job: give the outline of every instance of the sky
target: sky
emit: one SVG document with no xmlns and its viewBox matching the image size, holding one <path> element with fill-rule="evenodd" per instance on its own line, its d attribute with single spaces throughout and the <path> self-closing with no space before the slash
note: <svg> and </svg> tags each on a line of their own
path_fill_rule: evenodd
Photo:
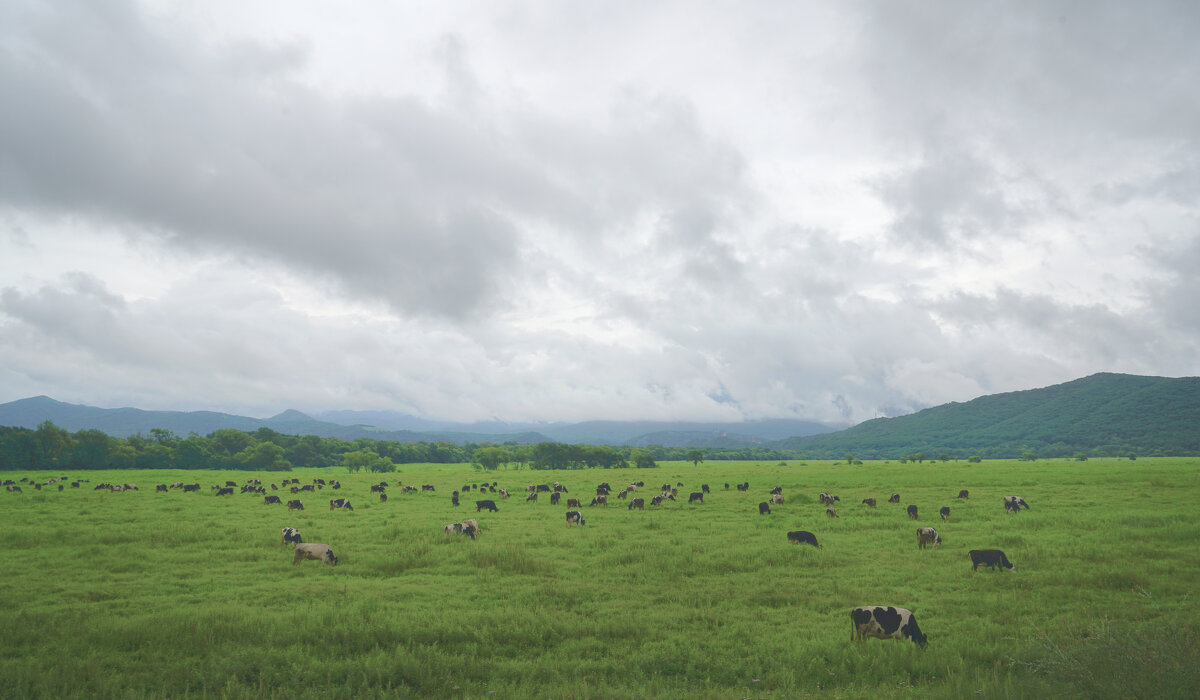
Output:
<svg viewBox="0 0 1200 700">
<path fill-rule="evenodd" d="M 794 418 L 846 424 L 989 394 L 1043 387 L 1103 371 L 1162 376 L 1200 375 L 1200 4 L 1192 2 L 1061 1 L 613 2 L 540 1 L 330 3 L 299 0 L 5 0 L 0 12 L 0 403 L 36 395 L 102 407 L 222 411 L 263 418 L 285 410 L 382 409 L 456 421 L 743 420 Z"/>
</svg>

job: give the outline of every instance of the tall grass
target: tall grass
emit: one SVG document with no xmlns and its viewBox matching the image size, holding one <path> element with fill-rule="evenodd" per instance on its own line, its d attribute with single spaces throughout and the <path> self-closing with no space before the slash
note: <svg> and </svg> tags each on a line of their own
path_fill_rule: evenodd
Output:
<svg viewBox="0 0 1200 700">
<path fill-rule="evenodd" d="M 401 495 L 393 485 L 387 504 L 367 491 L 381 476 L 337 474 L 344 488 L 303 495 L 305 512 L 263 505 L 261 496 L 153 493 L 155 483 L 245 481 L 246 472 L 101 472 L 71 476 L 140 484 L 140 492 L 52 491 L 0 494 L 0 525 L 8 550 L 0 574 L 0 695 L 7 697 L 765 697 L 915 695 L 941 697 L 1103 696 L 1111 686 L 1134 696 L 1181 697 L 1195 686 L 1195 624 L 1194 582 L 1200 578 L 1197 460 L 1072 461 L 836 465 L 829 462 L 664 464 L 659 469 L 554 472 L 500 471 L 482 475 L 465 465 L 408 465 L 386 480 L 435 484 L 437 492 Z M 645 497 L 664 482 L 683 482 L 682 495 L 710 484 L 704 505 L 677 503 L 631 512 L 614 496 L 609 507 L 584 508 L 587 525 L 565 526 L 564 507 L 497 499 L 500 513 L 474 513 L 474 491 L 452 507 L 448 492 L 486 478 L 519 493 L 526 484 L 561 480 L 575 497 L 590 497 L 596 483 L 646 480 Z M 850 607 L 882 603 L 911 608 L 931 642 L 925 650 L 901 642 L 851 642 Z M 334 568 L 309 561 L 295 567 L 278 534 L 283 525 L 299 527 L 306 540 L 330 543 L 342 561 Z M 1016 573 L 972 572 L 966 551 L 1000 547 L 1018 567 Z M 484 530 L 477 541 L 442 534 L 442 525 L 468 517 L 477 517 Z M 915 527 L 937 526 L 946 543 L 938 549 L 917 550 Z M 815 532 L 824 549 L 788 544 L 785 533 L 799 528 Z M 829 519 L 815 498 L 822 490 L 840 495 L 839 518 Z M 778 484 L 786 502 L 759 516 L 756 505 Z M 1033 509 L 1007 516 L 1000 497 L 1022 495 Z M 328 499 L 350 497 L 355 512 L 328 511 Z M 910 502 L 921 509 L 918 523 L 903 514 Z M 297 469 L 302 482 L 330 473 Z M 947 524 L 935 515 L 942 504 L 953 509 Z M 749 480 L 749 493 L 722 487 Z M 885 503 L 892 491 L 901 493 L 900 505 Z M 876 510 L 858 503 L 876 496 Z M 257 474 L 266 484 L 282 475 Z"/>
</svg>

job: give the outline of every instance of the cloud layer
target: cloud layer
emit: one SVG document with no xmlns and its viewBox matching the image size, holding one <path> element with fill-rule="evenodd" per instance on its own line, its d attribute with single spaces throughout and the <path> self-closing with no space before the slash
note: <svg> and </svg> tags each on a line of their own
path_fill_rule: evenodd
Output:
<svg viewBox="0 0 1200 700">
<path fill-rule="evenodd" d="M 1197 295 L 1200 101 L 1188 78 L 1200 72 L 1200 50 L 1187 32 L 1199 12 L 1188 3 L 1032 3 L 971 7 L 950 3 L 846 3 L 833 8 L 621 2 L 597 12 L 557 3 L 418 8 L 388 3 L 347 16 L 329 16 L 321 6 L 155 3 L 113 2 L 7 3 L 0 10 L 0 92 L 13 96 L 0 122 L 0 401 L 36 394 L 105 406 L 229 410 L 263 416 L 284 409 L 389 408 L 449 419 L 574 420 L 597 418 L 718 419 L 793 417 L 848 422 L 1108 371 L 1177 376 L 1197 373 Z"/>
</svg>

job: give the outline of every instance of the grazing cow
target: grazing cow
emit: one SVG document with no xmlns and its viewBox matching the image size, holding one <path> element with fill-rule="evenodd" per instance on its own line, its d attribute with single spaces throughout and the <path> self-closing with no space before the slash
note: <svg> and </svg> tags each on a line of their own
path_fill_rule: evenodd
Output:
<svg viewBox="0 0 1200 700">
<path fill-rule="evenodd" d="M 465 523 L 460 523 L 461 529 L 462 534 L 469 537 L 473 540 L 475 540 L 477 536 L 477 529 L 469 524 Z"/>
<path fill-rule="evenodd" d="M 233 495 L 233 488 L 229 487 L 222 487 L 217 490 L 216 494 L 217 496 L 228 495 Z"/>
<path fill-rule="evenodd" d="M 305 510 L 301 500 L 297 499 L 298 500 L 289 500 L 287 505 L 289 510 Z"/>
<path fill-rule="evenodd" d="M 939 513 L 944 522 L 949 520 L 950 514 L 950 508 L 947 506 L 945 506 L 940 509 Z"/>
<path fill-rule="evenodd" d="M 724 488 L 725 490 L 729 490 L 730 489 L 730 485 L 727 481 L 725 484 L 724 482 Z"/>
<path fill-rule="evenodd" d="M 499 494 L 502 499 L 505 499 L 509 498 L 509 493 L 507 489 L 501 488 L 499 490 Z"/>
<path fill-rule="evenodd" d="M 470 526 L 476 534 L 481 534 L 481 529 L 476 519 L 472 518 L 462 520 L 462 525 L 465 527 Z"/>
<path fill-rule="evenodd" d="M 907 513 L 910 518 L 914 520 L 918 520 L 918 507 L 915 505 L 909 505 L 907 508 Z"/>
<path fill-rule="evenodd" d="M 379 492 L 380 493 L 385 492 L 386 486 L 382 484 L 377 484 L 370 487 L 370 492 L 375 493 Z"/>
<path fill-rule="evenodd" d="M 282 504 L 281 499 L 277 496 L 273 495 L 269 495 L 264 497 L 264 505 L 275 504 Z"/>
<path fill-rule="evenodd" d="M 607 504 L 607 499 L 606 495 L 598 495 L 592 499 L 590 506 L 604 505 L 606 508 Z"/>
<path fill-rule="evenodd" d="M 226 488 L 227 487 L 236 487 L 238 486 L 236 482 L 227 480 L 225 483 Z"/>
<path fill-rule="evenodd" d="M 156 486 L 156 492 L 168 492 L 168 486 L 165 484 L 160 484 Z"/>
<path fill-rule="evenodd" d="M 900 493 L 893 493 L 891 497 L 888 500 L 889 503 L 900 503 Z"/>
<path fill-rule="evenodd" d="M 560 502 L 561 498 L 562 492 L 556 491 L 551 494 L 550 500 L 552 505 L 556 505 Z"/>
<path fill-rule="evenodd" d="M 444 528 L 444 534 L 450 535 L 451 534 L 457 534 L 461 533 L 462 529 L 462 523 L 458 522 L 445 525 Z"/>
<path fill-rule="evenodd" d="M 1029 510 L 1028 504 L 1020 496 L 1005 496 L 1004 499 L 1006 513 L 1019 512 L 1022 506 Z"/>
<path fill-rule="evenodd" d="M 984 564 L 991 569 L 998 566 L 1009 571 L 1015 571 L 1015 566 L 1006 557 L 1002 550 L 971 550 L 968 555 L 973 564 L 972 570 L 975 571 L 980 564 Z"/>
<path fill-rule="evenodd" d="M 700 492 L 692 492 L 689 496 L 689 504 L 698 501 L 702 504 L 704 503 L 703 498 L 704 493 Z"/>
<path fill-rule="evenodd" d="M 710 493 L 710 489 L 708 485 L 706 484 L 702 484 L 702 492 L 708 494 L 706 493 Z"/>
<path fill-rule="evenodd" d="M 862 500 L 862 504 L 865 504 L 872 508 L 876 508 L 876 500 L 873 496 Z"/>
<path fill-rule="evenodd" d="M 787 534 L 788 543 L 795 543 L 810 544 L 815 547 L 820 548 L 824 548 L 817 541 L 813 533 L 806 531 L 789 531 Z"/>
<path fill-rule="evenodd" d="M 459 492 L 455 490 L 452 494 L 451 502 L 452 500 L 452 505 L 457 506 L 459 505 Z"/>
<path fill-rule="evenodd" d="M 758 508 L 760 515 L 765 514 L 771 514 L 770 505 L 766 502 L 761 502 L 758 504 Z"/>
<path fill-rule="evenodd" d="M 628 489 L 624 489 L 618 492 L 618 499 L 622 499 L 622 500 L 626 498 L 629 492 Z"/>
<path fill-rule="evenodd" d="M 829 507 L 826 511 L 827 516 L 834 518 L 838 517 L 836 509 Z"/>
<path fill-rule="evenodd" d="M 645 503 L 644 498 L 638 497 L 630 500 L 630 502 L 628 506 L 628 510 L 636 509 L 643 510 Z"/>
<path fill-rule="evenodd" d="M 650 504 L 652 506 L 660 506 L 663 501 L 663 497 L 661 495 L 652 497 Z"/>
<path fill-rule="evenodd" d="M 870 637 L 885 639 L 890 638 L 911 640 L 923 648 L 927 643 L 927 637 L 920 630 L 912 612 L 903 608 L 878 606 L 859 606 L 851 611 L 853 630 L 851 639 L 860 641 Z"/>
<path fill-rule="evenodd" d="M 924 549 L 928 544 L 935 547 L 942 545 L 942 540 L 937 530 L 931 527 L 917 528 L 916 533 L 918 537 L 918 541 L 919 549 Z"/>
<path fill-rule="evenodd" d="M 298 492 L 313 492 L 315 487 L 311 484 L 308 484 L 303 486 L 299 487 Z"/>
<path fill-rule="evenodd" d="M 324 564 L 336 565 L 338 560 L 329 545 L 316 543 L 297 543 L 295 546 L 295 553 L 293 561 L 293 565 L 297 564 L 301 561 L 307 559 L 319 560 Z"/>
<path fill-rule="evenodd" d="M 493 500 L 478 500 L 476 503 L 476 508 L 477 512 L 486 509 L 492 512 L 499 512 Z"/>
<path fill-rule="evenodd" d="M 778 494 L 782 494 L 782 487 L 780 486 L 775 486 L 769 493 L 773 495 Z"/>
<path fill-rule="evenodd" d="M 536 502 L 537 500 L 538 494 L 535 490 L 534 492 L 530 492 L 527 498 L 527 502 Z"/>
<path fill-rule="evenodd" d="M 566 511 L 565 521 L 568 526 L 573 523 L 579 523 L 581 526 L 585 524 L 585 522 L 580 511 Z"/>
<path fill-rule="evenodd" d="M 21 487 L 16 485 L 5 486 L 7 491 L 17 493 L 21 493 L 22 491 Z"/>
<path fill-rule="evenodd" d="M 551 492 L 551 487 L 547 484 L 540 484 L 536 486 L 536 492 Z"/>
<path fill-rule="evenodd" d="M 575 498 L 567 498 L 567 507 L 576 507 L 574 508 L 582 507 L 579 499 Z"/>
<path fill-rule="evenodd" d="M 294 545 L 302 542 L 301 534 L 298 529 L 290 527 L 284 527 L 281 531 L 281 545 L 292 544 Z"/>
<path fill-rule="evenodd" d="M 174 489 L 177 488 L 181 488 L 185 485 L 182 482 L 178 481 L 171 484 L 170 488 Z"/>
<path fill-rule="evenodd" d="M 744 483 L 736 485 L 737 490 L 742 491 L 747 491 L 749 488 L 749 484 L 748 482 L 744 482 Z"/>
<path fill-rule="evenodd" d="M 819 500 L 821 504 L 828 505 L 832 505 L 836 502 L 840 501 L 840 498 L 838 496 L 827 493 L 820 493 L 819 496 Z"/>
<path fill-rule="evenodd" d="M 388 498 L 388 497 L 386 493 L 380 493 L 380 503 L 387 502 Z"/>
<path fill-rule="evenodd" d="M 435 492 L 435 486 L 426 484 L 421 486 L 421 491 L 426 491 Z"/>
<path fill-rule="evenodd" d="M 784 504 L 784 498 L 781 493 L 772 494 L 770 501 L 773 504 Z"/>
<path fill-rule="evenodd" d="M 334 510 L 335 508 L 343 510 L 348 510 L 353 511 L 353 508 L 349 500 L 344 498 L 330 500 L 330 510 Z"/>
<path fill-rule="evenodd" d="M 198 492 L 200 488 L 200 484 L 190 484 L 183 486 L 183 490 L 186 494 L 186 492 Z"/>
<path fill-rule="evenodd" d="M 968 499 L 969 497 L 969 491 L 965 489 L 964 489 L 959 492 L 959 493 L 957 497 L 961 499 Z"/>
</svg>

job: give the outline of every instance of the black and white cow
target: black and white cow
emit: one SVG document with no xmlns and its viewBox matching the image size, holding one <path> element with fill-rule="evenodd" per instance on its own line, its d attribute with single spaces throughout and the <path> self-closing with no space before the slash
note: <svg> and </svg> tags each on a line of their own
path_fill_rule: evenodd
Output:
<svg viewBox="0 0 1200 700">
<path fill-rule="evenodd" d="M 861 503 L 867 505 L 872 508 L 876 508 L 876 500 L 873 496 L 869 498 L 863 499 Z"/>
<path fill-rule="evenodd" d="M 264 497 L 264 505 L 275 504 L 282 504 L 281 499 L 277 496 L 273 495 L 269 495 Z"/>
<path fill-rule="evenodd" d="M 316 543 L 299 543 L 295 545 L 295 553 L 293 561 L 293 565 L 297 564 L 301 561 L 307 559 L 319 560 L 324 564 L 337 565 L 338 559 L 334 554 L 329 545 Z"/>
<path fill-rule="evenodd" d="M 289 510 L 305 510 L 301 500 L 297 499 L 295 500 L 289 500 L 287 504 Z"/>
<path fill-rule="evenodd" d="M 493 512 L 499 512 L 493 500 L 478 500 L 476 503 L 476 508 L 477 512 L 486 509 Z"/>
<path fill-rule="evenodd" d="M 924 549 L 928 544 L 935 547 L 942 545 L 942 540 L 937 530 L 931 527 L 917 528 L 916 533 L 918 537 L 918 541 L 919 549 Z"/>
<path fill-rule="evenodd" d="M 595 506 L 600 505 L 607 506 L 607 495 L 596 495 L 593 499 L 590 505 Z"/>
<path fill-rule="evenodd" d="M 827 493 L 820 493 L 819 496 L 819 500 L 821 504 L 826 505 L 833 505 L 834 502 L 840 501 L 840 497 Z"/>
<path fill-rule="evenodd" d="M 981 563 L 991 568 L 998 566 L 1009 571 L 1015 571 L 1015 566 L 1009 561 L 1001 550 L 971 550 L 968 555 L 973 564 L 972 570 L 975 571 Z"/>
<path fill-rule="evenodd" d="M 835 518 L 839 517 L 835 508 L 830 507 L 826 509 L 826 513 L 828 517 Z"/>
<path fill-rule="evenodd" d="M 889 498 L 888 503 L 894 503 L 898 504 L 900 501 L 900 493 L 893 493 L 891 497 Z"/>
<path fill-rule="evenodd" d="M 353 508 L 349 500 L 344 498 L 330 500 L 330 510 L 339 509 L 353 511 Z"/>
<path fill-rule="evenodd" d="M 863 640 L 869 637 L 880 638 L 908 639 L 922 647 L 926 646 L 928 640 L 926 635 L 922 633 L 912 612 L 908 610 L 891 606 L 858 606 L 851 611 L 853 631 L 851 641 Z"/>
<path fill-rule="evenodd" d="M 644 498 L 640 497 L 630 499 L 630 502 L 628 506 L 628 510 L 638 509 L 640 510 L 644 510 L 645 503 Z"/>
<path fill-rule="evenodd" d="M 1020 496 L 1005 496 L 1004 501 L 1006 513 L 1019 512 L 1022 506 L 1027 509 L 1031 508 Z"/>
<path fill-rule="evenodd" d="M 817 541 L 813 533 L 806 531 L 789 531 L 787 534 L 787 538 L 790 543 L 810 544 L 815 547 L 819 548 L 823 548 Z"/>
<path fill-rule="evenodd" d="M 581 525 L 585 525 L 585 520 L 583 519 L 580 511 L 566 511 L 565 521 L 568 526 L 573 523 L 577 523 Z"/>
<path fill-rule="evenodd" d="M 294 545 L 302 542 L 302 538 L 298 529 L 290 527 L 284 527 L 281 531 L 281 545 L 292 544 Z"/>
<path fill-rule="evenodd" d="M 661 495 L 652 497 L 650 504 L 652 506 L 660 506 L 663 501 L 663 497 Z"/>
<path fill-rule="evenodd" d="M 760 515 L 767 514 L 769 515 L 771 512 L 769 503 L 765 502 L 759 502 L 758 508 Z"/>
<path fill-rule="evenodd" d="M 233 493 L 233 487 L 222 487 L 217 489 L 216 496 L 230 495 L 234 494 Z"/>
<path fill-rule="evenodd" d="M 784 496 L 780 493 L 776 493 L 771 495 L 770 503 L 778 505 L 784 503 Z"/>
</svg>

